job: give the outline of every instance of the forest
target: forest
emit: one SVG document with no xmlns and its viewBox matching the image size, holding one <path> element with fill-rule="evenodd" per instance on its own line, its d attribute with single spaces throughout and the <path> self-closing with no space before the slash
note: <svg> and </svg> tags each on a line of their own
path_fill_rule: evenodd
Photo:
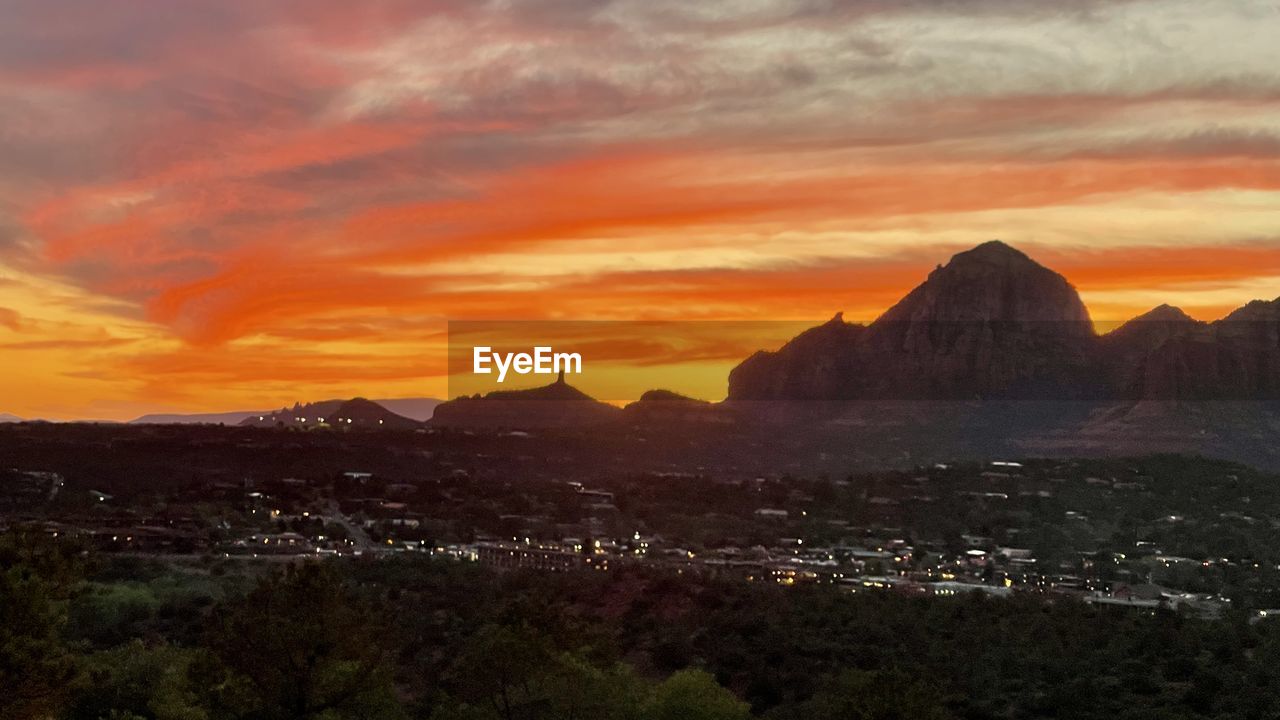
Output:
<svg viewBox="0 0 1280 720">
<path fill-rule="evenodd" d="M 562 574 L 499 573 L 471 564 L 421 559 L 298 561 L 198 560 L 187 564 L 96 554 L 66 542 L 10 532 L 0 539 L 0 718 L 99 720 L 419 718 L 426 720 L 634 720 L 1032 718 L 1274 718 L 1280 708 L 1280 626 L 1242 612 L 1207 621 L 1174 612 L 1095 608 L 1068 598 L 905 597 L 889 593 L 853 594 L 830 586 L 792 587 L 717 580 L 644 567 Z"/>
</svg>

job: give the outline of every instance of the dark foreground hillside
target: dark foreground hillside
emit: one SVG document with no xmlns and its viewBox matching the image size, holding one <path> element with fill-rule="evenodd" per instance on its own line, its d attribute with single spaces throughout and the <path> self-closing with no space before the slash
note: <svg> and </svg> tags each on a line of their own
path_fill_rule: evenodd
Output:
<svg viewBox="0 0 1280 720">
<path fill-rule="evenodd" d="M 276 429 L 20 425 L 0 433 L 0 720 L 317 720 L 403 718 L 430 720 L 628 720 L 1096 718 L 1275 718 L 1280 711 L 1280 477 L 1229 462 L 1178 454 L 1100 459 L 995 458 L 865 471 L 816 450 L 778 461 L 776 444 L 749 442 L 749 456 L 715 452 L 745 439 L 731 428 L 692 438 L 633 428 L 592 436 L 575 431 L 297 431 Z"/>
<path fill-rule="evenodd" d="M 1280 625 L 1232 614 L 1211 622 L 1163 610 L 1147 613 L 1026 597 L 906 598 L 889 594 L 850 595 L 826 586 L 795 588 L 718 581 L 638 568 L 609 573 L 497 574 L 475 565 L 407 559 L 289 564 L 223 560 L 173 564 L 80 554 L 73 548 L 11 535 L 0 540 L 0 603 L 6 620 L 0 628 L 0 718 L 413 718 L 455 719 L 573 718 L 831 718 L 1273 718 L 1280 710 Z"/>
</svg>

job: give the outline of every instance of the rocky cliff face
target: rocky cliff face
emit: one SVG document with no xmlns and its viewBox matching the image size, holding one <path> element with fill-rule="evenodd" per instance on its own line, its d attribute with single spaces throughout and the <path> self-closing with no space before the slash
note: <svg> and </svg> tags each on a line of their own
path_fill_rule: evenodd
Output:
<svg viewBox="0 0 1280 720">
<path fill-rule="evenodd" d="M 1061 335 L 1080 338 L 1092 335 L 1088 312 L 1073 287 L 1060 275 L 1040 265 L 1023 253 L 999 241 L 991 241 L 954 256 L 949 263 L 934 270 L 925 281 L 873 324 L 872 329 L 905 326 L 915 328 L 931 324 L 1001 323 L 1027 333 Z"/>
<path fill-rule="evenodd" d="M 1101 363 L 1110 387 L 1118 397 L 1154 399 L 1176 397 L 1185 391 L 1187 380 L 1182 360 L 1173 355 L 1197 354 L 1196 348 L 1212 342 L 1212 332 L 1207 324 L 1195 321 L 1178 308 L 1162 305 L 1145 314 L 1129 321 L 1102 338 L 1100 344 Z"/>
<path fill-rule="evenodd" d="M 1252 303 L 1216 323 L 1199 323 L 1174 307 L 1162 306 L 1106 335 L 1097 337 L 1084 303 L 1066 279 L 1005 244 L 992 241 L 957 255 L 870 326 L 849 325 L 838 318 L 798 336 L 778 351 L 756 353 L 730 373 L 729 400 L 774 400 L 791 401 L 1027 399 L 1063 401 L 1090 400 L 1135 400 L 1280 399 L 1280 301 Z"/>
<path fill-rule="evenodd" d="M 940 398 L 1040 397 L 1062 399 L 1088 393 L 1088 357 L 1095 338 L 1089 314 L 1076 291 L 1066 279 L 1005 244 L 995 240 L 955 256 L 946 266 L 936 269 L 926 281 L 869 327 L 861 352 L 867 380 L 864 395 Z"/>
<path fill-rule="evenodd" d="M 784 398 L 802 400 L 829 400 L 856 372 L 857 365 L 856 348 L 866 328 L 861 325 L 846 323 L 838 313 L 831 321 L 802 333 L 775 352 L 759 351 L 731 371 L 729 378 L 729 398 L 740 400 L 768 400 Z"/>
<path fill-rule="evenodd" d="M 1194 321 L 1176 308 L 1163 306 L 1126 324 L 1103 338 L 1104 361 L 1117 395 L 1131 399 L 1200 401 L 1207 400 L 1280 400 L 1280 301 L 1252 302 L 1220 320 L 1210 323 Z"/>
<path fill-rule="evenodd" d="M 959 255 L 930 274 L 926 281 L 868 327 L 832 322 L 803 334 L 776 353 L 758 353 L 735 370 L 730 379 L 731 400 L 963 399 L 1005 397 L 1060 397 L 1065 392 L 1075 395 L 1093 391 L 1088 381 L 1091 350 L 1096 341 L 1089 316 L 1074 288 L 1064 278 L 1003 243 L 991 242 Z"/>
<path fill-rule="evenodd" d="M 1222 380 L 1236 392 L 1234 397 L 1280 399 L 1280 298 L 1269 302 L 1255 301 L 1239 309 L 1224 319 L 1213 324 L 1218 343 L 1221 348 L 1218 357 Z"/>
</svg>

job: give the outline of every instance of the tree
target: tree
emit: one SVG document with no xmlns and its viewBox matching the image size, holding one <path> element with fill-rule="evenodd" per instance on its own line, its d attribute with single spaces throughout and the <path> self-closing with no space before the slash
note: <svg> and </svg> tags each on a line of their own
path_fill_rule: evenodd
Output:
<svg viewBox="0 0 1280 720">
<path fill-rule="evenodd" d="M 181 649 L 170 645 L 148 647 L 137 639 L 113 649 L 97 653 L 88 658 L 82 684 L 66 715 L 65 720 L 98 720 L 102 718 L 153 718 L 157 720 L 207 720 L 209 714 L 202 705 L 201 688 L 195 687 L 189 671 L 202 651 Z"/>
<path fill-rule="evenodd" d="M 436 720 L 489 719 L 510 720 L 639 720 L 639 708 L 643 699 L 643 686 L 627 667 L 621 666 L 597 667 L 578 654 L 557 652 L 546 638 L 523 626 L 486 625 L 471 636 L 450 670 L 447 677 L 457 695 L 440 704 L 433 716 Z"/>
<path fill-rule="evenodd" d="M 795 716 L 813 720 L 947 720 L 950 716 L 943 707 L 937 693 L 901 672 L 873 672 L 847 670 L 827 681 L 811 700 L 802 704 Z"/>
<path fill-rule="evenodd" d="M 66 601 L 78 573 L 61 546 L 28 536 L 8 535 L 0 538 L 0 687 L 0 720 L 22 720 L 49 715 L 63 705 L 68 687 L 78 673 L 77 659 L 65 646 L 60 635 L 66 619 Z"/>
<path fill-rule="evenodd" d="M 215 689 L 216 701 L 233 714 L 263 720 L 305 720 L 313 718 L 354 717 L 369 719 L 402 717 L 383 667 L 389 643 L 376 621 L 376 608 L 355 598 L 344 587 L 338 574 L 328 565 L 309 563 L 293 566 L 265 577 L 246 597 L 223 608 L 216 614 L 209 644 L 221 666 L 192 670 L 205 674 L 204 684 Z"/>
<path fill-rule="evenodd" d="M 603 668 L 596 667 L 578 655 L 564 654 L 559 656 L 540 684 L 548 700 L 546 717 L 558 720 L 641 720 L 640 708 L 643 703 L 645 686 L 626 665 L 619 665 Z"/>
<path fill-rule="evenodd" d="M 655 689 L 646 708 L 645 717 L 651 720 L 744 720 L 750 717 L 749 705 L 718 684 L 713 676 L 701 670 L 684 670 L 671 675 Z"/>
</svg>

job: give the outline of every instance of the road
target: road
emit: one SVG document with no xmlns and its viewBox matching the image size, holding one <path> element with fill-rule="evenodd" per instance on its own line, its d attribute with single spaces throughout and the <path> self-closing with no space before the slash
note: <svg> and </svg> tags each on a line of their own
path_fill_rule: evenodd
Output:
<svg viewBox="0 0 1280 720">
<path fill-rule="evenodd" d="M 327 522 L 333 522 L 342 526 L 354 544 L 356 549 L 362 552 L 374 552 L 382 549 L 368 536 L 364 529 L 353 523 L 342 513 L 336 501 L 330 501 L 328 514 L 322 517 Z"/>
</svg>

